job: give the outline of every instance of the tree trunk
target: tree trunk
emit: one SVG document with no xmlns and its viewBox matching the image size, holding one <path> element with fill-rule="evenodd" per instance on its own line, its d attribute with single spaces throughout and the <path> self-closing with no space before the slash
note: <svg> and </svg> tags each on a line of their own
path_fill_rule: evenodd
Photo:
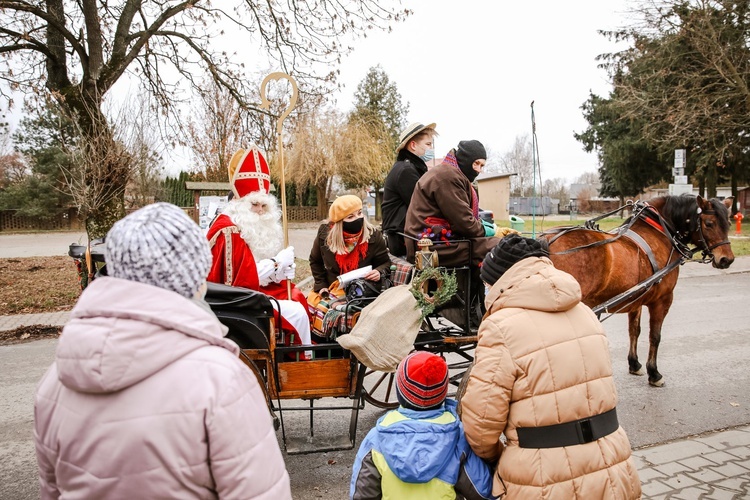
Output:
<svg viewBox="0 0 750 500">
<path fill-rule="evenodd" d="M 375 219 L 382 220 L 382 209 L 383 193 L 381 189 L 383 187 L 380 185 L 375 185 Z"/>
<path fill-rule="evenodd" d="M 94 137 L 84 138 L 87 142 L 83 149 L 82 164 L 77 166 L 83 170 L 86 181 L 89 187 L 90 199 L 83 201 L 87 207 L 86 214 L 86 228 L 90 239 L 104 237 L 114 223 L 125 216 L 124 199 L 126 187 L 130 177 L 131 158 L 123 146 L 112 137 L 109 128 L 103 129 L 98 127 Z"/>
<path fill-rule="evenodd" d="M 327 188 L 327 183 L 328 182 L 316 185 L 317 208 L 318 218 L 321 220 L 328 218 L 328 209 Z"/>
<path fill-rule="evenodd" d="M 132 160 L 122 144 L 118 143 L 108 122 L 102 111 L 100 94 L 94 87 L 87 91 L 79 86 L 67 86 L 61 94 L 60 104 L 75 122 L 81 145 L 74 150 L 73 175 L 78 181 L 70 187 L 79 209 L 79 216 L 83 221 L 90 240 L 104 237 L 114 223 L 125 215 L 124 202 L 125 190 L 131 174 Z"/>
<path fill-rule="evenodd" d="M 119 199 L 112 199 L 107 203 L 102 205 L 96 212 L 89 215 L 85 220 L 85 226 L 89 241 L 99 238 L 104 238 L 116 221 L 123 218 L 125 214 L 124 203 L 124 196 Z"/>
<path fill-rule="evenodd" d="M 708 166 L 706 174 L 706 178 L 707 198 L 715 198 L 717 195 L 717 167 L 715 161 L 711 161 Z"/>
</svg>

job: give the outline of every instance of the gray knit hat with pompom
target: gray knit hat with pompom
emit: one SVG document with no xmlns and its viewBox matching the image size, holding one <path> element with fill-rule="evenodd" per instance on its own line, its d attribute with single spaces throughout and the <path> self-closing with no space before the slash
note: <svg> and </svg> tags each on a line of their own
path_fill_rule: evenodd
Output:
<svg viewBox="0 0 750 500">
<path fill-rule="evenodd" d="M 167 203 L 155 203 L 142 208 L 115 223 L 107 235 L 105 242 L 105 249 L 107 272 L 108 276 L 139 282 L 172 291 L 190 299 L 205 281 L 211 264 L 212 258 L 207 240 L 203 235 L 198 225 L 177 206 Z"/>
</svg>

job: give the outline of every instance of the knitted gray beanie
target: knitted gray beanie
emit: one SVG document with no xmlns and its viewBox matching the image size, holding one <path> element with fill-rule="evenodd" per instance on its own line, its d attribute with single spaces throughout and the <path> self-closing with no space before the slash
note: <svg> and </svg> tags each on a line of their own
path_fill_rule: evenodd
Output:
<svg viewBox="0 0 750 500">
<path fill-rule="evenodd" d="M 107 235 L 105 242 L 105 254 L 108 276 L 139 282 L 169 290 L 191 299 L 195 293 L 206 280 L 212 258 L 207 240 L 196 223 L 186 215 L 184 211 L 175 205 L 167 203 L 155 203 L 142 208 L 115 223 Z"/>
</svg>

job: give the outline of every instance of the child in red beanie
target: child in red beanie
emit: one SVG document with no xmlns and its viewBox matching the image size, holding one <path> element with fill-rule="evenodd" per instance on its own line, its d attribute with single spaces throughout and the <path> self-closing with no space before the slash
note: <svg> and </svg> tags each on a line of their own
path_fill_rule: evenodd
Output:
<svg viewBox="0 0 750 500">
<path fill-rule="evenodd" d="M 401 499 L 450 498 L 460 495 L 468 499 L 491 499 L 492 476 L 488 465 L 473 453 L 464 437 L 463 427 L 456 413 L 456 401 L 446 399 L 448 387 L 448 368 L 444 358 L 428 352 L 420 351 L 409 355 L 398 365 L 396 381 L 397 396 L 401 406 L 381 417 L 362 443 L 354 463 L 350 489 L 351 499 L 397 498 Z"/>
</svg>

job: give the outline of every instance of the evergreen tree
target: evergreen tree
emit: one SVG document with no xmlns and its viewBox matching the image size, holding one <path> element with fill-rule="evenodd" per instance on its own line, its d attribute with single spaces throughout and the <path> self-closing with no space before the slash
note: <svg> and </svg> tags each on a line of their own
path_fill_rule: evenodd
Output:
<svg viewBox="0 0 750 500">
<path fill-rule="evenodd" d="M 409 104 L 403 102 L 396 85 L 379 65 L 371 68 L 363 80 L 359 83 L 355 96 L 355 108 L 349 115 L 346 127 L 342 132 L 342 146 L 339 150 L 342 167 L 339 174 L 347 187 L 354 188 L 374 188 L 376 217 L 380 217 L 382 197 L 381 190 L 388 172 L 393 163 L 399 135 L 404 126 Z"/>
<path fill-rule="evenodd" d="M 194 204 L 194 196 L 192 192 L 187 190 L 185 182 L 193 180 L 190 173 L 182 171 L 175 177 L 167 176 L 163 183 L 164 189 L 162 190 L 164 199 L 160 200 L 174 204 L 180 207 L 192 207 Z"/>
<path fill-rule="evenodd" d="M 599 179 L 601 183 L 600 194 L 604 196 L 615 196 L 621 198 L 636 196 L 653 183 L 667 179 L 671 172 L 669 165 L 660 159 L 656 151 L 643 137 L 641 124 L 636 120 L 624 118 L 618 108 L 615 98 L 605 99 L 591 93 L 589 98 L 582 106 L 584 117 L 589 123 L 588 128 L 579 134 L 574 134 L 576 139 L 582 143 L 586 152 L 596 152 L 599 160 Z"/>
<path fill-rule="evenodd" d="M 29 174 L 0 192 L 0 209 L 18 209 L 18 215 L 41 217 L 52 217 L 65 212 L 73 203 L 70 195 L 65 188 L 64 169 L 70 168 L 71 158 L 68 152 L 76 143 L 76 135 L 72 123 L 63 116 L 53 103 L 40 107 L 26 106 L 27 115 L 21 120 L 19 129 L 13 136 L 17 151 L 23 155 L 29 164 L 30 170 Z"/>
<path fill-rule="evenodd" d="M 358 85 L 354 96 L 355 100 L 354 109 L 350 116 L 350 121 L 357 120 L 363 122 L 369 126 L 385 128 L 392 141 L 393 149 L 398 145 L 398 137 L 405 124 L 409 106 L 408 102 L 404 103 L 395 83 L 391 81 L 383 69 L 379 65 L 371 68 L 365 77 Z"/>
</svg>

